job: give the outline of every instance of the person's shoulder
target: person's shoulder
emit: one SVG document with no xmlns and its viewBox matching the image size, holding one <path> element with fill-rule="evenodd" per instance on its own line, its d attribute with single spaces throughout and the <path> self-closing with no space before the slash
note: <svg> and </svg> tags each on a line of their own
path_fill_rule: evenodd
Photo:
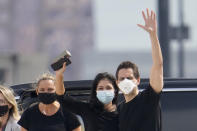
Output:
<svg viewBox="0 0 197 131">
<path fill-rule="evenodd" d="M 8 123 L 12 124 L 16 124 L 17 122 L 16 118 L 15 120 L 11 115 L 8 120 Z"/>
<path fill-rule="evenodd" d="M 140 94 L 142 95 L 145 94 L 160 95 L 162 91 L 159 93 L 156 92 L 152 87 L 150 83 L 149 84 Z"/>
<path fill-rule="evenodd" d="M 161 92 L 159 93 L 155 92 L 153 88 L 152 88 L 150 84 L 140 93 L 140 97 L 139 97 L 141 102 L 149 103 L 150 105 L 150 103 L 154 104 L 159 102 L 161 96 Z"/>
<path fill-rule="evenodd" d="M 20 124 L 19 126 L 16 119 L 15 119 L 11 116 L 10 115 L 6 128 L 6 130 L 16 131 L 20 131 Z"/>
<path fill-rule="evenodd" d="M 61 107 L 59 111 L 63 111 L 62 112 L 65 118 L 70 118 L 75 117 L 75 114 L 70 111 L 66 109 L 62 110 Z"/>
<path fill-rule="evenodd" d="M 125 105 L 125 100 L 120 101 L 117 105 L 117 107 L 119 107 L 123 105 L 124 103 Z"/>
<path fill-rule="evenodd" d="M 22 127 L 26 129 L 29 129 L 29 127 L 33 122 L 34 124 L 34 122 L 39 116 L 39 111 L 38 104 L 35 105 L 27 108 L 25 109 L 27 110 L 24 110 L 19 121 L 17 123 Z"/>
<path fill-rule="evenodd" d="M 38 103 L 29 107 L 25 110 L 24 111 L 23 113 L 31 113 L 36 112 L 34 111 L 38 109 L 38 105 L 40 105 Z"/>
<path fill-rule="evenodd" d="M 125 100 L 122 101 L 117 104 L 117 109 L 118 113 L 119 113 L 125 103 Z"/>
</svg>

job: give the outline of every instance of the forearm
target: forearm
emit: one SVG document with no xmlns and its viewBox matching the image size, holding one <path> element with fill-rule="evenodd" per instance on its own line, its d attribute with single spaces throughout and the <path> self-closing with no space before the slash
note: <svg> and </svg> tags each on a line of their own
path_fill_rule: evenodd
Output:
<svg viewBox="0 0 197 131">
<path fill-rule="evenodd" d="M 151 9 L 151 14 L 149 13 L 149 9 L 147 9 L 147 16 L 146 16 L 144 11 L 142 11 L 143 19 L 144 17 L 145 24 L 144 26 L 139 24 L 137 25 L 142 28 L 149 33 L 150 38 L 151 42 L 152 50 L 152 54 L 153 64 L 151 69 L 150 78 L 150 83 L 152 88 L 158 93 L 162 90 L 163 86 L 163 61 L 162 54 L 158 38 L 157 33 L 157 27 L 156 14 Z"/>
<path fill-rule="evenodd" d="M 21 131 L 29 131 L 25 129 L 26 128 L 21 127 Z"/>
<path fill-rule="evenodd" d="M 162 54 L 158 38 L 156 33 L 150 33 L 150 37 L 152 46 L 152 54 L 153 64 L 151 70 L 150 79 L 150 83 L 152 87 L 157 93 L 161 92 L 161 91 L 163 87 L 163 61 Z"/>
<path fill-rule="evenodd" d="M 57 74 L 56 72 L 56 80 L 55 84 L 56 88 L 56 94 L 59 95 L 63 95 L 65 93 L 64 82 L 64 75 L 62 74 Z"/>
<path fill-rule="evenodd" d="M 161 48 L 159 42 L 158 37 L 156 32 L 151 32 L 153 33 L 149 33 L 151 41 L 152 48 L 152 52 L 153 66 L 156 66 L 161 68 L 163 65 L 163 61 Z"/>
<path fill-rule="evenodd" d="M 88 104 L 77 100 L 72 97 L 64 95 L 60 95 L 62 96 L 58 96 L 57 98 L 61 105 L 63 109 L 64 109 L 73 113 L 80 115 L 85 111 L 82 110 L 87 110 L 89 106 L 88 105 Z"/>
<path fill-rule="evenodd" d="M 81 128 L 83 127 L 80 126 L 76 128 L 71 131 L 81 131 Z"/>
</svg>

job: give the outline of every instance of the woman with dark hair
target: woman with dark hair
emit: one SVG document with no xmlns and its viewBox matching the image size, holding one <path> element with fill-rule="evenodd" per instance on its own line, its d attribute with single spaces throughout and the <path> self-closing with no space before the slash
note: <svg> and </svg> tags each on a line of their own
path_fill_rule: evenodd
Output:
<svg viewBox="0 0 197 131">
<path fill-rule="evenodd" d="M 87 103 L 81 101 L 75 100 L 72 98 L 65 95 L 64 96 L 65 90 L 63 80 L 64 75 L 63 74 L 66 68 L 65 62 L 62 68 L 54 73 L 56 73 L 56 88 L 57 88 L 56 92 L 59 96 L 59 100 L 62 105 L 63 109 L 68 110 L 76 114 L 81 116 L 83 120 L 85 128 L 86 131 L 118 131 L 118 116 L 116 108 L 118 92 L 119 91 L 117 86 L 115 77 L 112 75 L 106 72 L 97 74 L 93 82 L 91 93 L 90 101 Z"/>
<path fill-rule="evenodd" d="M 118 92 L 119 91 L 117 86 L 116 83 L 114 76 L 106 72 L 102 73 L 98 73 L 93 82 L 92 91 L 91 89 L 90 105 L 92 108 L 99 112 L 105 110 L 103 109 L 111 110 L 107 108 L 114 108 L 112 109 L 116 110 L 116 108 Z M 113 88 L 112 89 L 109 85 L 106 89 L 101 85 L 103 83 L 108 83 L 112 84 Z M 103 95 L 107 94 L 107 92 L 109 96 L 108 100 L 107 98 L 104 99 L 105 96 Z M 112 94 L 110 98 L 110 92 L 112 92 L 113 96 Z M 102 97 L 104 98 L 101 98 Z"/>
</svg>

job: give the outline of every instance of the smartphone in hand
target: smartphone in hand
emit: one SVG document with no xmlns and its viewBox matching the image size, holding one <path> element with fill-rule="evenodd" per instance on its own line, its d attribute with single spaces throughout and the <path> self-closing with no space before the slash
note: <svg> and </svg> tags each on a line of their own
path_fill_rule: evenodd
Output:
<svg viewBox="0 0 197 131">
<path fill-rule="evenodd" d="M 51 65 L 51 68 L 55 71 L 61 69 L 63 67 L 63 63 L 66 62 L 67 67 L 70 63 L 71 65 L 71 59 L 70 61 L 71 53 L 67 50 L 66 50 L 63 52 L 58 56 L 54 59 Z"/>
</svg>

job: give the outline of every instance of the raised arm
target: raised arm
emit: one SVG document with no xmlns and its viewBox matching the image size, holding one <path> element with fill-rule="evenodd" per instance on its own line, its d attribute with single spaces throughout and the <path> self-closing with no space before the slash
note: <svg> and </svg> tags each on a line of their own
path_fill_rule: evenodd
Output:
<svg viewBox="0 0 197 131">
<path fill-rule="evenodd" d="M 80 126 L 76 128 L 71 131 L 82 131 L 82 127 Z"/>
<path fill-rule="evenodd" d="M 146 9 L 147 14 L 146 16 L 144 11 L 142 11 L 142 13 L 145 23 L 145 25 L 142 25 L 138 24 L 139 28 L 140 27 L 149 33 L 150 38 L 152 47 L 152 54 L 153 64 L 151 68 L 150 77 L 150 84 L 152 88 L 153 88 L 155 92 L 160 93 L 163 87 L 163 61 L 162 54 L 161 50 L 160 45 L 157 34 L 157 26 L 156 15 L 154 11 L 149 12 L 148 8 L 147 11 Z"/>
<path fill-rule="evenodd" d="M 56 76 L 56 80 L 55 84 L 56 88 L 56 94 L 59 95 L 63 95 L 65 93 L 64 82 L 64 72 L 66 69 L 66 63 L 64 63 L 62 68 L 56 71 L 55 72 Z"/>
<path fill-rule="evenodd" d="M 56 76 L 56 80 L 55 84 L 56 88 L 56 94 L 59 96 L 58 99 L 60 102 L 63 108 L 64 109 L 68 110 L 73 113 L 80 115 L 81 115 L 81 112 L 82 114 L 84 109 L 85 111 L 87 107 L 88 109 L 87 103 L 82 102 L 71 97 L 67 96 L 65 96 L 65 91 L 66 89 L 64 87 L 64 73 L 66 69 L 66 63 L 64 63 L 62 68 L 56 71 L 55 72 Z"/>
<path fill-rule="evenodd" d="M 26 128 L 21 127 L 21 131 L 29 131 L 25 129 Z"/>
</svg>

